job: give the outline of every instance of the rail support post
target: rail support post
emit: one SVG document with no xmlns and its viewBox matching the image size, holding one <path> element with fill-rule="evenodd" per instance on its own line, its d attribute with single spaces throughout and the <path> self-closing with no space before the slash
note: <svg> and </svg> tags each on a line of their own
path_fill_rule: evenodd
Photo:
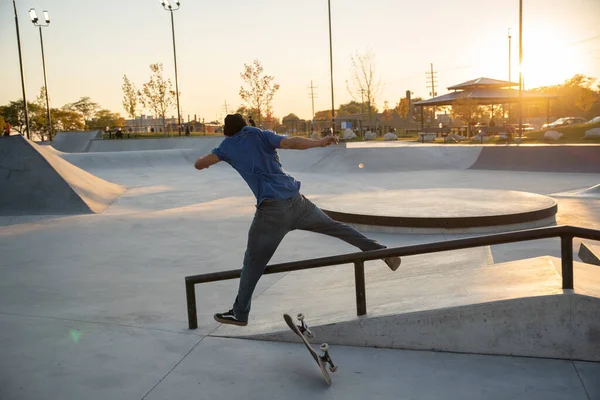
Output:
<svg viewBox="0 0 600 400">
<path fill-rule="evenodd" d="M 195 288 L 194 284 L 186 280 L 185 284 L 186 286 L 186 294 L 188 317 L 188 323 L 189 329 L 197 329 L 198 326 L 197 317 L 196 303 Z"/>
<path fill-rule="evenodd" d="M 365 286 L 364 265 L 364 261 L 355 261 L 354 264 L 355 276 L 356 298 L 357 315 L 359 316 L 366 315 L 366 290 Z"/>
<path fill-rule="evenodd" d="M 562 276 L 562 289 L 573 289 L 574 285 L 573 284 L 573 236 L 561 236 L 561 254 Z"/>
</svg>

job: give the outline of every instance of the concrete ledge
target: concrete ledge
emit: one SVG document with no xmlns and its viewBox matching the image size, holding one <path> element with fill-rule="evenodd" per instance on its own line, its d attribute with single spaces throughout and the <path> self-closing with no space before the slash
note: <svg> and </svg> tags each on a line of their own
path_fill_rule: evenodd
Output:
<svg viewBox="0 0 600 400">
<path fill-rule="evenodd" d="M 567 292 L 563 294 L 501 301 L 398 315 L 373 318 L 364 317 L 342 323 L 311 327 L 318 342 L 326 342 L 330 344 L 402 349 L 428 350 L 483 354 L 510 355 L 595 361 L 600 361 L 600 337 L 589 334 L 600 330 L 600 322 L 593 316 L 600 306 L 600 299 Z M 256 337 L 258 339 L 288 341 L 298 341 L 291 332 L 284 331 L 275 334 Z"/>
<path fill-rule="evenodd" d="M 531 193 L 503 190 L 448 189 L 398 190 L 318 197 L 315 201 L 332 219 L 349 224 L 366 231 L 393 233 L 434 233 L 458 231 L 469 233 L 525 229 L 554 224 L 557 211 L 557 202 L 549 197 Z"/>
<path fill-rule="evenodd" d="M 351 301 L 352 294 L 322 276 L 294 275 L 283 279 L 252 301 L 261 314 L 254 313 L 250 324 L 244 328 L 221 326 L 211 336 L 236 337 L 264 340 L 297 342 L 295 335 L 286 328 L 281 319 L 281 312 L 303 312 L 315 335 L 315 343 L 403 349 L 426 350 L 481 354 L 510 355 L 592 361 L 600 361 L 600 320 L 596 317 L 600 306 L 600 270 L 596 267 L 581 263 L 574 263 L 575 290 L 561 290 L 560 260 L 553 257 L 541 257 L 477 268 L 449 269 L 416 276 L 395 277 L 389 273 L 367 279 L 367 316 L 358 317 L 347 305 L 344 309 L 338 303 Z M 307 279 L 315 280 L 310 296 L 294 291 L 290 288 L 299 283 L 307 287 Z"/>
<path fill-rule="evenodd" d="M 581 243 L 578 255 L 582 261 L 586 263 L 600 266 L 600 247 L 591 245 L 585 243 Z"/>
</svg>

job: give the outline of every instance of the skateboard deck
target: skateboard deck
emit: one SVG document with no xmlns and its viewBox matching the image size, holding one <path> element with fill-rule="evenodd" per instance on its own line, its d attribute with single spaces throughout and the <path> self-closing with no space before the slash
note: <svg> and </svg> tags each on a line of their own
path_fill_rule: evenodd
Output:
<svg viewBox="0 0 600 400">
<path fill-rule="evenodd" d="M 321 371 L 323 377 L 327 384 L 331 386 L 332 381 L 326 367 L 327 359 L 329 359 L 327 352 L 325 360 L 317 353 L 301 331 L 299 326 L 297 326 L 292 317 L 288 314 L 283 314 L 283 318 L 292 331 L 301 338 L 305 346 L 319 367 Z M 335 369 L 336 367 L 329 361 L 331 366 Z"/>
</svg>

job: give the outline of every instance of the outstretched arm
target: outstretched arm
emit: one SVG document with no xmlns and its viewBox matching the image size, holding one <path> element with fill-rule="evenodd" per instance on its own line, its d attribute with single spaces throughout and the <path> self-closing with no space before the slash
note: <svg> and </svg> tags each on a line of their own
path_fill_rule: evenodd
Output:
<svg viewBox="0 0 600 400">
<path fill-rule="evenodd" d="M 316 147 L 325 147 L 331 144 L 338 144 L 338 138 L 330 135 L 318 140 L 308 138 L 300 137 L 288 137 L 283 139 L 280 144 L 280 148 L 285 149 L 289 149 L 304 150 Z"/>
<path fill-rule="evenodd" d="M 208 168 L 214 164 L 218 163 L 220 161 L 219 157 L 215 154 L 210 154 L 203 157 L 198 158 L 196 161 L 194 165 L 196 169 L 201 170 L 207 168 Z"/>
</svg>

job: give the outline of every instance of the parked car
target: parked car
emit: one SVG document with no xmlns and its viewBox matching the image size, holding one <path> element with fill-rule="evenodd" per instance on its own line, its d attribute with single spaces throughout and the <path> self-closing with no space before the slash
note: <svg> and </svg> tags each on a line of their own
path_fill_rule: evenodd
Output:
<svg viewBox="0 0 600 400">
<path fill-rule="evenodd" d="M 596 116 L 598 117 L 593 118 L 589 121 L 586 123 L 591 124 L 600 123 L 600 116 Z"/>
<path fill-rule="evenodd" d="M 542 129 L 554 128 L 556 127 L 570 125 L 586 123 L 588 121 L 584 118 L 580 117 L 563 117 L 565 118 L 560 118 L 551 123 L 542 125 Z"/>
</svg>

